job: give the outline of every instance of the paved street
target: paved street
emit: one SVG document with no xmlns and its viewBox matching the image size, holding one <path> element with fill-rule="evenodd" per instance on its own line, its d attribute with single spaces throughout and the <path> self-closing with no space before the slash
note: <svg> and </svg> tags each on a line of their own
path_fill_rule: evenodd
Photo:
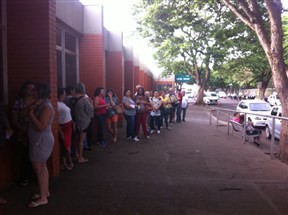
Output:
<svg viewBox="0 0 288 215">
<path fill-rule="evenodd" d="M 284 215 L 288 214 L 287 198 L 288 194 L 288 167 L 276 159 L 272 160 L 260 150 L 251 143 L 244 144 L 240 135 L 227 135 L 227 126 L 222 126 L 217 129 L 215 125 L 209 125 L 209 108 L 204 106 L 195 106 L 191 105 L 188 114 L 187 122 L 173 125 L 171 130 L 162 129 L 160 135 L 153 134 L 149 140 L 143 140 L 142 135 L 139 143 L 125 141 L 124 136 L 120 142 L 105 148 L 94 147 L 92 151 L 86 153 L 89 160 L 87 164 L 77 165 L 73 172 L 64 172 L 58 177 L 51 181 L 51 195 L 48 205 L 33 209 L 26 208 L 35 186 L 31 185 L 27 188 L 14 187 L 2 194 L 10 202 L 6 205 L 0 207 L 0 215 L 23 214 L 66 214 L 141 215 L 255 215 Z"/>
</svg>

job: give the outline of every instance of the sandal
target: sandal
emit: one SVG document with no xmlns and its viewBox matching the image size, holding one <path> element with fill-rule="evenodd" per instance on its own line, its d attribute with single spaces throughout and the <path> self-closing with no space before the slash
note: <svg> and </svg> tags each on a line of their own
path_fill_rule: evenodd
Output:
<svg viewBox="0 0 288 215">
<path fill-rule="evenodd" d="M 48 201 L 43 202 L 39 202 L 33 201 L 29 203 L 28 206 L 30 208 L 35 208 L 41 206 L 47 205 L 48 203 Z"/>
<path fill-rule="evenodd" d="M 33 194 L 31 198 L 32 200 L 36 200 L 40 198 L 40 194 Z M 48 199 L 50 196 L 50 192 L 48 192 L 47 197 Z"/>
<path fill-rule="evenodd" d="M 5 205 L 7 202 L 4 198 L 0 197 L 0 205 Z"/>
<path fill-rule="evenodd" d="M 78 164 L 80 164 L 88 162 L 88 159 L 86 158 L 82 158 L 78 160 Z"/>
</svg>

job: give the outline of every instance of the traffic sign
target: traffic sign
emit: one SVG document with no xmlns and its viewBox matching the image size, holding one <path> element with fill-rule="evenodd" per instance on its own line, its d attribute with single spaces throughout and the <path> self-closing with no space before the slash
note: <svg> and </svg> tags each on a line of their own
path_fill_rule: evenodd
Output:
<svg viewBox="0 0 288 215">
<path fill-rule="evenodd" d="M 188 82 L 192 82 L 192 78 L 191 75 L 176 74 L 175 77 L 175 82 L 182 82 L 180 83 Z"/>
</svg>

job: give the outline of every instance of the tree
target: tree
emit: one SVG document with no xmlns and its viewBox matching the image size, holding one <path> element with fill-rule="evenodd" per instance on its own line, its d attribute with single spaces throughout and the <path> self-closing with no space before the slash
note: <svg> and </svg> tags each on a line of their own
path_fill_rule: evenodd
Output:
<svg viewBox="0 0 288 215">
<path fill-rule="evenodd" d="M 284 56 L 284 60 L 287 66 L 288 62 L 288 16 L 283 16 L 283 20 L 282 18 L 283 24 L 283 40 Z"/>
<path fill-rule="evenodd" d="M 158 61 L 160 66 L 165 69 L 166 73 L 176 73 L 181 72 L 174 69 L 179 68 L 184 72 L 193 76 L 195 81 L 199 88 L 196 104 L 202 104 L 203 102 L 204 89 L 205 89 L 213 67 L 223 56 L 224 52 L 220 44 L 215 42 L 215 37 L 217 31 L 222 28 L 221 23 L 217 23 L 213 13 L 209 12 L 209 5 L 205 3 L 201 4 L 193 4 L 188 1 L 177 0 L 173 1 L 143 1 L 145 5 L 141 5 L 146 11 L 145 15 L 139 22 L 139 28 L 141 33 L 144 37 L 149 38 L 151 44 L 158 49 L 155 57 Z M 203 13 L 195 8 L 200 6 L 203 8 L 206 7 L 207 13 Z"/>
<path fill-rule="evenodd" d="M 258 39 L 264 51 L 272 72 L 272 76 L 275 88 L 280 98 L 282 106 L 282 113 L 286 118 L 288 115 L 288 87 L 287 66 L 284 61 L 283 37 L 282 24 L 282 19 L 281 15 L 282 11 L 282 5 L 281 0 L 265 0 L 261 1 L 253 0 L 221 0 L 240 20 L 256 33 Z M 287 161 L 288 157 L 288 125 L 286 120 L 283 119 L 281 129 L 280 146 L 279 159 Z M 261 6 L 265 2 L 265 11 Z M 264 13 L 269 13 L 267 18 Z"/>
</svg>

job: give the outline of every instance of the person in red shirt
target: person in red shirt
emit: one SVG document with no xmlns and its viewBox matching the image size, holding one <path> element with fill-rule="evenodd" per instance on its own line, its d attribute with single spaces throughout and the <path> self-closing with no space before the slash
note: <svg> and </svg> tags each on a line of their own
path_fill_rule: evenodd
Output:
<svg viewBox="0 0 288 215">
<path fill-rule="evenodd" d="M 94 97 L 94 110 L 95 116 L 97 123 L 97 140 L 99 145 L 103 147 L 105 147 L 107 146 L 104 140 L 104 132 L 106 117 L 106 109 L 110 107 L 110 105 L 105 102 L 105 90 L 103 87 L 99 87 L 95 90 Z"/>
</svg>

